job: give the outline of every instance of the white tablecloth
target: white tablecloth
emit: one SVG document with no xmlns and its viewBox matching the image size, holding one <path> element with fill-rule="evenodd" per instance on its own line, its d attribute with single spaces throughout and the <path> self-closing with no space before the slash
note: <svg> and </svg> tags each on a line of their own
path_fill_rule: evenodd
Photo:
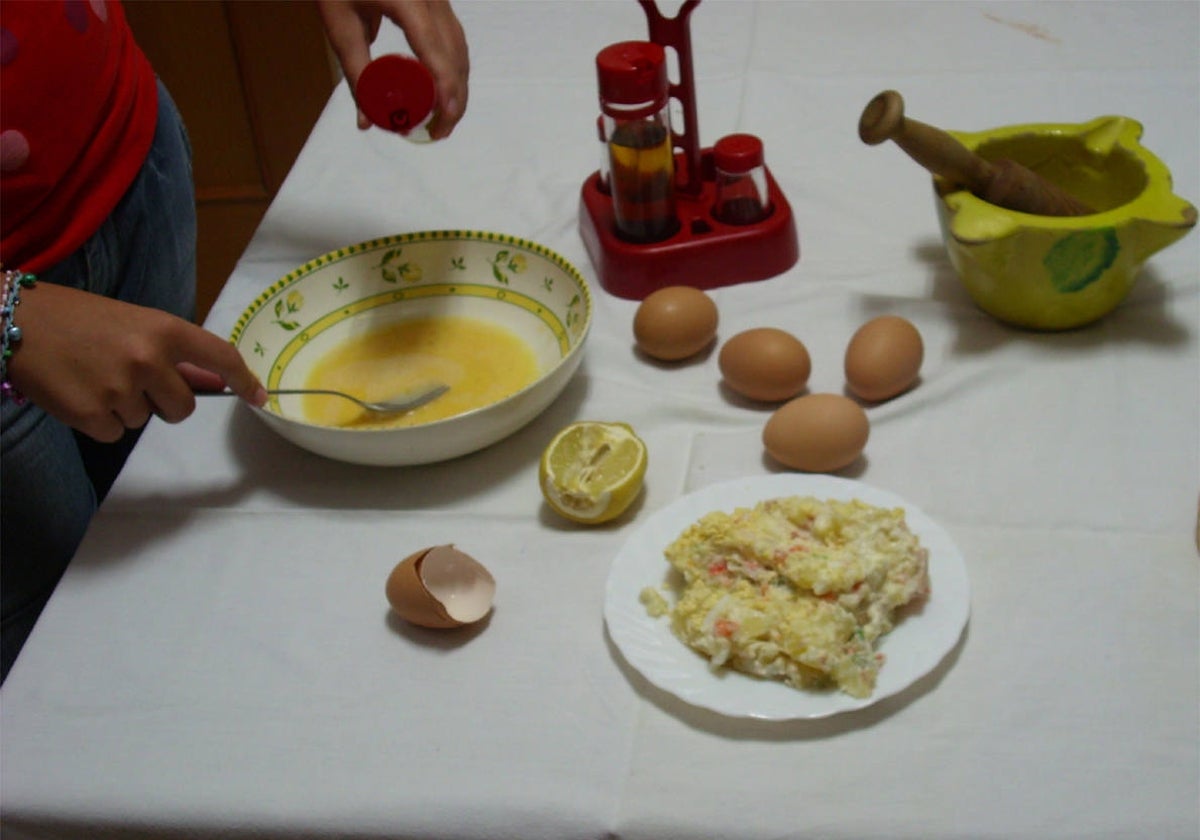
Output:
<svg viewBox="0 0 1200 840">
<path fill-rule="evenodd" d="M 1129 300 L 1098 325 L 1057 335 L 1014 331 L 978 311 L 958 284 L 941 247 L 927 176 L 894 146 L 864 147 L 855 131 L 863 104 L 885 87 L 902 91 L 912 117 L 957 130 L 1123 114 L 1144 123 L 1144 143 L 1171 167 L 1179 195 L 1200 201 L 1200 4 L 1178 3 L 703 3 L 692 16 L 700 137 L 706 145 L 734 129 L 756 132 L 797 217 L 802 258 L 782 277 L 715 291 L 724 339 L 749 326 L 780 326 L 802 337 L 814 361 L 810 391 L 842 391 L 841 355 L 854 328 L 875 314 L 902 314 L 922 330 L 927 354 L 918 389 L 872 409 L 867 457 L 843 475 L 900 495 L 944 526 L 965 556 L 972 597 L 970 627 L 945 662 L 907 691 L 862 711 L 814 721 L 762 722 L 707 713 L 653 687 L 626 664 L 604 633 L 602 611 L 609 564 L 640 521 L 688 491 L 725 479 L 773 473 L 759 441 L 766 410 L 732 401 L 720 388 L 715 352 L 686 365 L 650 365 L 632 352 L 633 303 L 602 291 L 576 228 L 579 187 L 596 165 L 594 54 L 609 42 L 646 37 L 643 12 L 630 2 L 459 2 L 474 59 L 468 116 L 450 141 L 419 147 L 379 131 L 358 132 L 348 91 L 339 87 L 207 323 L 223 335 L 260 290 L 300 263 L 343 244 L 419 229 L 462 228 L 508 232 L 554 248 L 592 278 L 597 310 L 584 364 L 550 410 L 500 445 L 447 464 L 378 470 L 330 462 L 290 446 L 232 401 L 204 401 L 182 426 L 151 425 L 0 693 L 0 805 L 4 838 L 158 837 L 551 838 L 1195 838 L 1200 832 L 1197 504 L 1200 491 L 1200 235 L 1194 233 L 1151 259 Z M 544 507 L 536 482 L 537 454 L 560 426 L 580 418 L 629 421 L 652 453 L 644 495 L 630 514 L 597 530 L 568 525 Z M 499 580 L 495 614 L 477 631 L 448 636 L 411 629 L 388 617 L 382 586 L 390 568 L 412 549 L 452 541 L 484 562 Z M 397 33 L 385 30 L 378 51 L 403 47 Z"/>
</svg>

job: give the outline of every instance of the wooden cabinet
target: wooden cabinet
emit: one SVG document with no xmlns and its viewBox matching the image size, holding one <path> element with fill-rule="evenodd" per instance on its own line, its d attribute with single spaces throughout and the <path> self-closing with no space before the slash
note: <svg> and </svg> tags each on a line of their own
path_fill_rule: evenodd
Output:
<svg viewBox="0 0 1200 840">
<path fill-rule="evenodd" d="M 315 5 L 307 0 L 125 0 L 125 10 L 133 32 L 181 110 L 192 144 L 198 218 L 197 320 L 202 321 L 245 248 L 296 157 L 339 77 Z"/>
</svg>

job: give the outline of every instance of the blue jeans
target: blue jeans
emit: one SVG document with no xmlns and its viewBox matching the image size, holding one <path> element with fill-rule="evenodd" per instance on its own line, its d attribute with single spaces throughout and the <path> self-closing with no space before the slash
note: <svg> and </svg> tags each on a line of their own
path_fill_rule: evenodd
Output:
<svg viewBox="0 0 1200 840">
<path fill-rule="evenodd" d="M 117 443 L 102 444 L 76 432 L 30 403 L 19 406 L 6 399 L 0 407 L 0 501 L 0 614 L 1 682 L 5 676 L 87 529 L 91 519 L 135 444 L 141 430 L 131 430 Z M 160 81 L 157 126 L 152 148 L 137 178 L 105 223 L 83 246 L 64 261 L 39 275 L 38 282 L 62 284 L 135 304 L 162 309 L 188 319 L 194 314 L 196 250 L 196 223 L 190 147 L 180 115 Z M 25 293 L 37 295 L 36 286 Z"/>
</svg>

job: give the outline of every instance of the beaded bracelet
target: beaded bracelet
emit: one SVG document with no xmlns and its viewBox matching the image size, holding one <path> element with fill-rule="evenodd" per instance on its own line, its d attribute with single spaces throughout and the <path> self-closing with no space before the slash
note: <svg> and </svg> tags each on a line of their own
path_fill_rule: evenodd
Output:
<svg viewBox="0 0 1200 840">
<path fill-rule="evenodd" d="M 0 275 L 0 341 L 1 352 L 0 357 L 0 399 L 7 398 L 19 405 L 24 403 L 25 398 L 9 379 L 7 369 L 8 361 L 22 338 L 21 328 L 14 322 L 15 310 L 20 302 L 21 289 L 33 286 L 36 282 L 36 276 L 19 270 L 1 270 Z"/>
</svg>

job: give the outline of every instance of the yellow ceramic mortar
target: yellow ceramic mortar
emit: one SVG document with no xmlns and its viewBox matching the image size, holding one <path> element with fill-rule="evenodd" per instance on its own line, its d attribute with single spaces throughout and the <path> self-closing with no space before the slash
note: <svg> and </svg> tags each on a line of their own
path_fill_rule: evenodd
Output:
<svg viewBox="0 0 1200 840">
<path fill-rule="evenodd" d="M 1082 124 L 1025 124 L 977 132 L 947 132 L 985 160 L 1013 159 L 1078 198 L 1097 212 L 1081 216 L 1041 216 L 1010 210 L 991 204 L 935 175 L 934 182 L 938 215 L 949 257 L 972 298 L 985 311 L 1006 322 L 1035 329 L 1058 330 L 1089 324 L 1114 309 L 1128 294 L 1142 265 L 1150 256 L 1185 235 L 1197 223 L 1197 208 L 1173 193 L 1171 174 L 1164 164 L 1140 143 L 1142 124 L 1125 116 L 1104 116 Z"/>
</svg>

